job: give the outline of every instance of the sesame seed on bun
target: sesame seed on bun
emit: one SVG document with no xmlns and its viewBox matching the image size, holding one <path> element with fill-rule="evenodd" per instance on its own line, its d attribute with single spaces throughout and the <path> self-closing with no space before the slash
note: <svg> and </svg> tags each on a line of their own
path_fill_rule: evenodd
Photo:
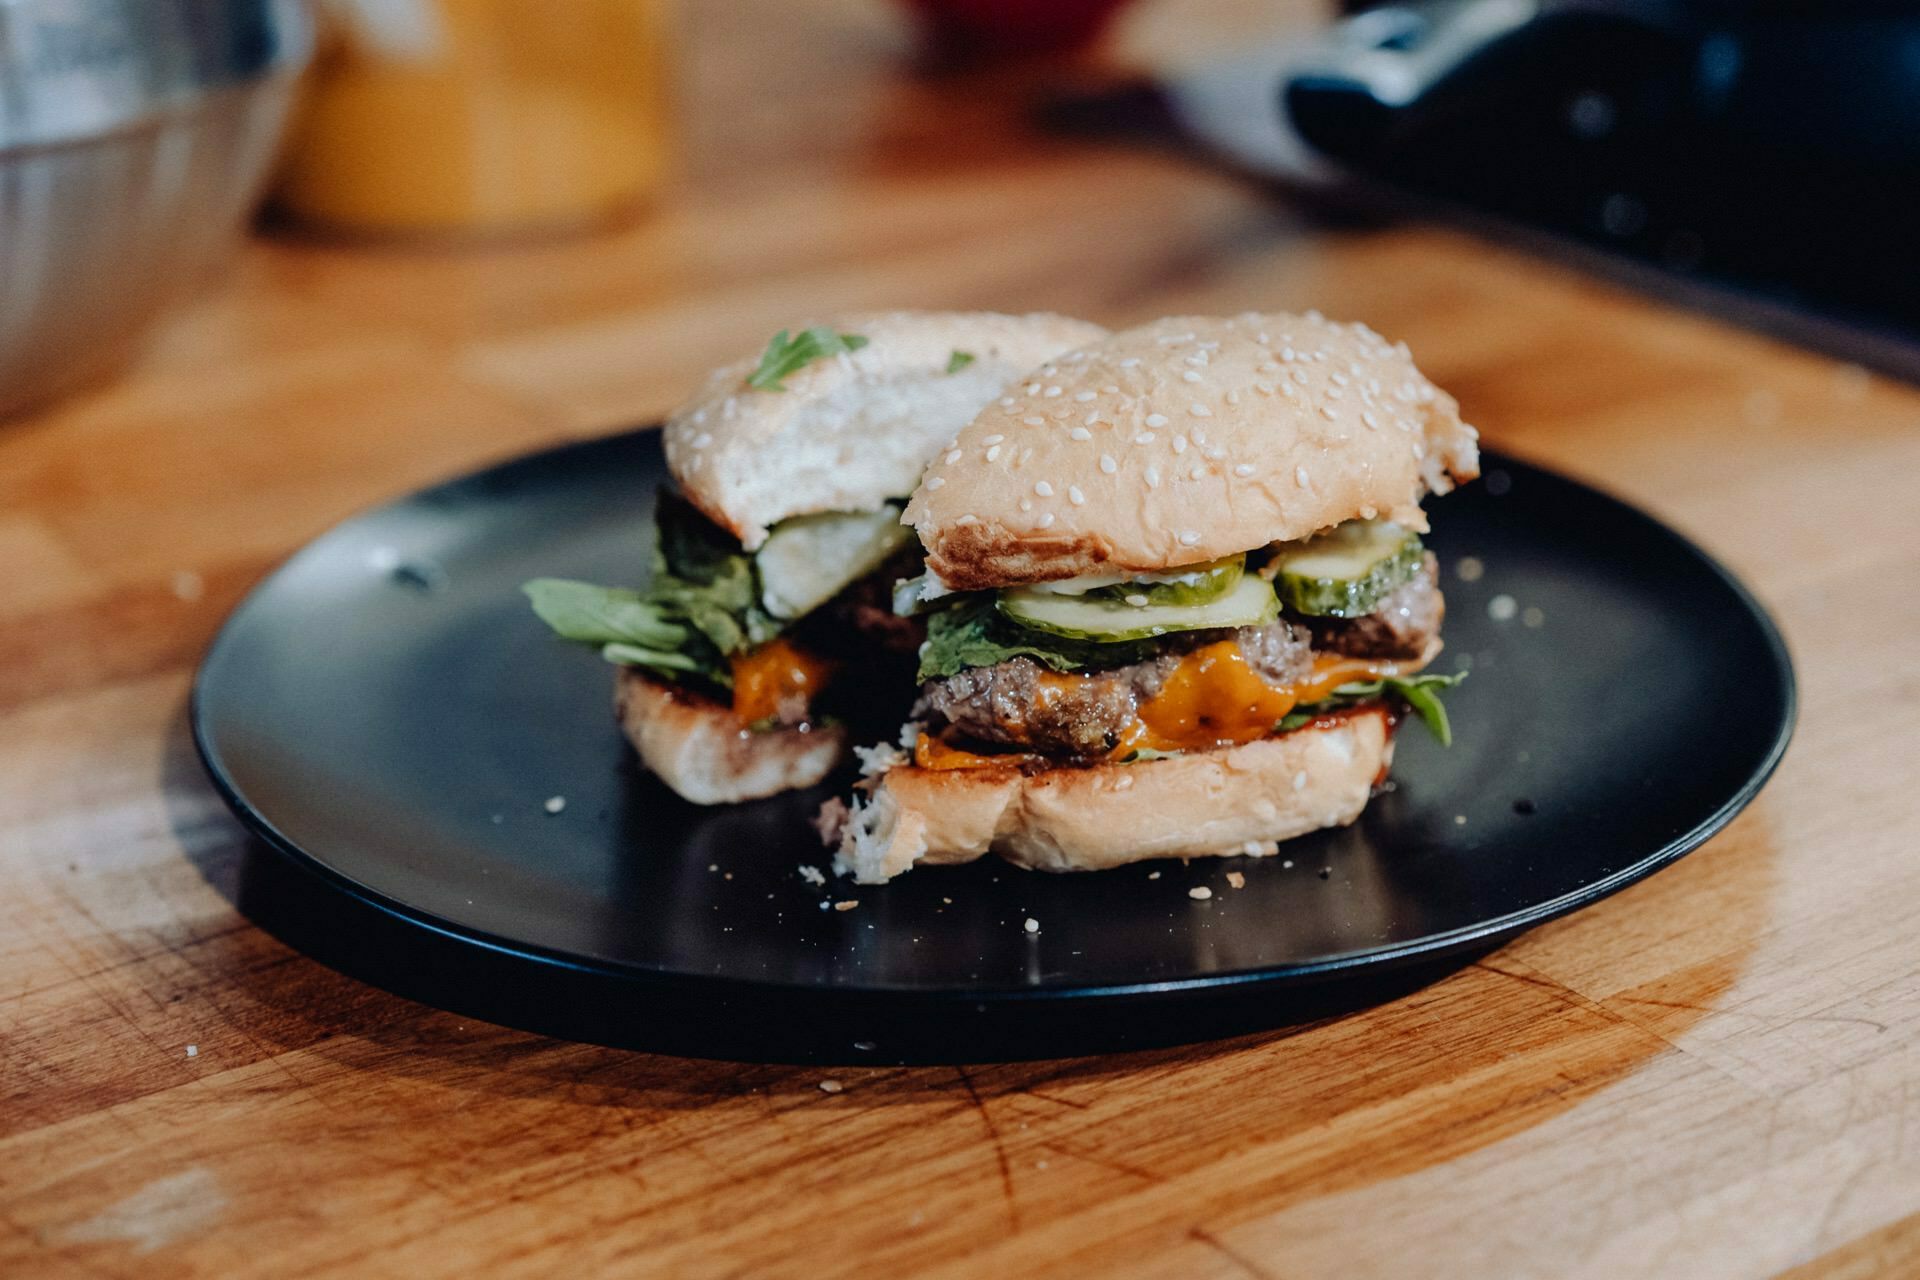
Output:
<svg viewBox="0 0 1920 1280">
<path fill-rule="evenodd" d="M 1418 372 L 1404 346 L 1390 344 L 1364 325 L 1342 325 L 1311 313 L 1168 318 L 1117 333 L 1046 360 L 1006 396 L 988 403 L 928 470 L 905 513 L 928 551 L 928 566 L 950 589 L 975 590 L 1094 574 L 1154 572 L 1306 537 L 1349 519 L 1384 517 L 1424 532 L 1421 498 L 1478 475 L 1477 432 L 1460 420 L 1456 402 Z"/>
<path fill-rule="evenodd" d="M 736 535 L 748 551 L 761 546 L 771 526 L 788 517 L 831 511 L 872 511 L 913 491 L 924 468 L 976 413 L 1009 390 L 1020 376 L 1054 355 L 1104 336 L 1099 326 L 1059 315 L 933 312 L 895 312 L 844 316 L 822 326 L 835 335 L 851 335 L 860 341 L 783 373 L 777 387 L 748 385 L 763 357 L 758 352 L 715 370 L 698 393 L 668 419 L 663 436 L 668 464 L 683 493 L 709 517 Z"/>
</svg>

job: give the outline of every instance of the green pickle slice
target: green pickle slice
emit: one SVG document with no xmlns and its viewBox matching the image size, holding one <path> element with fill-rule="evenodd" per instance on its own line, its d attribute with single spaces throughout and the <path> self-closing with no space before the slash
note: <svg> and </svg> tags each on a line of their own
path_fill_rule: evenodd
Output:
<svg viewBox="0 0 1920 1280">
<path fill-rule="evenodd" d="M 1236 555 L 1191 566 L 1175 574 L 1164 575 L 1097 588 L 1085 595 L 1113 600 L 1136 607 L 1141 596 L 1150 605 L 1191 606 L 1207 604 L 1228 594 L 1238 585 L 1244 573 L 1245 555 Z"/>
<path fill-rule="evenodd" d="M 1068 595 L 1020 587 L 1000 592 L 996 604 L 1002 614 L 1024 626 L 1068 638 L 1099 642 L 1135 641 L 1178 631 L 1265 625 L 1279 615 L 1279 603 L 1270 584 L 1259 577 L 1241 574 L 1235 567 L 1232 585 L 1222 594 L 1200 604 L 1154 604 L 1146 590 L 1132 590 L 1116 596 L 1106 593 L 1119 588 L 1104 588 L 1082 595 Z M 1128 597 L 1149 596 L 1145 604 L 1129 603 Z M 1173 584 L 1131 584 L 1142 587 Z"/>
<path fill-rule="evenodd" d="M 1373 613 L 1385 597 L 1415 576 L 1422 563 L 1424 548 L 1417 534 L 1386 520 L 1353 520 L 1303 541 L 1280 545 L 1260 572 L 1273 579 L 1278 594 L 1293 610 L 1306 615 L 1354 618 Z"/>
</svg>

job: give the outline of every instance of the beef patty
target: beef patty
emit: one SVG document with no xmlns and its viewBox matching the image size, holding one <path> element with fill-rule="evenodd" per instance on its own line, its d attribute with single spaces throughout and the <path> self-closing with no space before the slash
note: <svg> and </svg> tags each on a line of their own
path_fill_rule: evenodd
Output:
<svg viewBox="0 0 1920 1280">
<path fill-rule="evenodd" d="M 1025 655 L 925 683 L 913 714 L 935 730 L 950 726 L 959 736 L 979 742 L 1021 747 L 1049 754 L 1088 757 L 1111 752 L 1143 703 L 1158 694 L 1182 657 L 1197 647 L 1229 639 L 1236 643 L 1252 669 L 1272 685 L 1293 684 L 1310 672 L 1315 650 L 1365 657 L 1415 657 L 1423 653 L 1438 629 L 1443 612 L 1434 559 L 1430 554 L 1418 575 L 1385 599 L 1377 612 L 1354 620 L 1283 618 L 1259 627 L 1183 633 L 1169 637 L 1162 651 L 1148 660 L 1100 671 L 1084 671 L 1069 679 L 1053 679 L 1045 666 Z"/>
</svg>

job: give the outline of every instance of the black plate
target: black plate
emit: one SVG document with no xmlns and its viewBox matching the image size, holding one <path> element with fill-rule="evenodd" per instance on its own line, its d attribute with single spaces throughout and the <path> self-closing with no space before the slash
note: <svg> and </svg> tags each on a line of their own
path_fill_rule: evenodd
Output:
<svg viewBox="0 0 1920 1280">
<path fill-rule="evenodd" d="M 1180 1041 L 1295 1020 L 1379 998 L 1641 878 L 1699 845 L 1753 797 L 1783 754 L 1794 720 L 1793 672 L 1776 628 L 1740 585 L 1695 547 L 1643 514 L 1582 485 L 1512 460 L 1490 456 L 1486 479 L 1431 505 L 1450 607 L 1441 670 L 1470 665 L 1473 675 L 1451 698 L 1457 741 L 1443 751 L 1414 723 L 1401 732 L 1394 784 L 1352 828 L 1293 841 L 1279 858 L 1161 862 L 1077 877 L 1027 873 L 995 861 L 914 872 L 885 887 L 809 884 L 798 869 L 827 861 L 806 821 L 823 791 L 712 811 L 688 806 L 634 766 L 609 716 L 609 673 L 596 655 L 551 639 L 516 588 L 542 573 L 635 584 L 647 563 L 652 492 L 665 474 L 654 434 L 636 433 L 545 452 L 441 486 L 345 523 L 300 552 L 238 607 L 205 660 L 193 697 L 193 729 L 210 774 L 243 821 L 292 862 L 260 858 L 241 905 L 299 947 L 382 986 L 475 1016 L 576 1038 L 706 1056 L 777 1060 L 981 1060 Z"/>
</svg>

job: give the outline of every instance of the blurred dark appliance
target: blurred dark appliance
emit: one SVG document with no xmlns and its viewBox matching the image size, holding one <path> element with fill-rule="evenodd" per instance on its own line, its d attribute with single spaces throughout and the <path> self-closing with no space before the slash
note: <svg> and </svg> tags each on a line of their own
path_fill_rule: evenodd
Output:
<svg viewBox="0 0 1920 1280">
<path fill-rule="evenodd" d="M 1637 280 L 1697 294 L 1708 285 L 1746 321 L 1916 377 L 1920 368 L 1920 7 L 1834 3 L 1660 3 L 1655 0 L 1428 0 L 1362 10 L 1311 41 L 1287 41 L 1220 72 L 1170 89 L 1171 104 L 1189 127 L 1248 162 L 1269 170 L 1414 195 L 1447 209 L 1603 255 L 1605 263 Z M 1296 133 L 1290 155 L 1269 121 L 1266 145 L 1222 106 L 1262 89 L 1280 109 L 1279 131 Z"/>
</svg>

